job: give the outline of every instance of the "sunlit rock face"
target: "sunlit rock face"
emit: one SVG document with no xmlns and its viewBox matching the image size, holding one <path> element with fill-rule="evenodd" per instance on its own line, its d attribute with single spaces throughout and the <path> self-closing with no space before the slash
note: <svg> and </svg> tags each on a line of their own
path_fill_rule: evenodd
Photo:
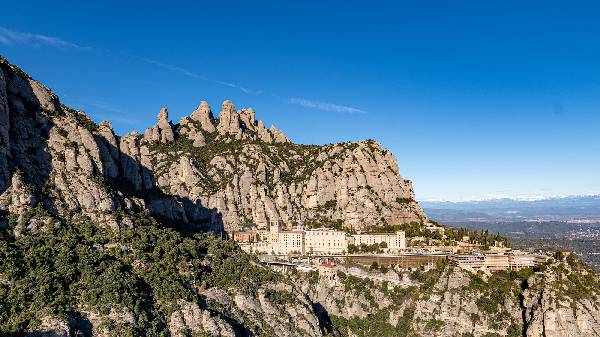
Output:
<svg viewBox="0 0 600 337">
<path fill-rule="evenodd" d="M 35 188 L 47 185 L 46 198 L 59 213 L 74 209 L 109 226 L 117 221 L 107 214 L 115 210 L 146 207 L 168 219 L 193 225 L 197 223 L 227 230 L 235 230 L 246 224 L 265 226 L 269 221 L 280 220 L 289 226 L 311 222 L 325 223 L 335 221 L 356 229 L 374 225 L 422 222 L 427 218 L 415 200 L 411 182 L 400 177 L 395 157 L 375 141 L 312 146 L 293 144 L 284 133 L 273 126 L 267 128 L 251 108 L 237 110 L 231 101 L 225 100 L 216 119 L 208 103 L 203 100 L 195 110 L 175 124 L 170 120 L 167 108 L 160 109 L 156 123 L 145 130 L 143 135 L 136 131 L 123 136 L 116 136 L 109 121 L 95 124 L 85 113 L 61 105 L 58 97 L 45 87 L 5 63 L 0 78 L 0 184 L 3 188 L 3 208 L 25 209 L 30 196 L 13 196 L 17 190 L 9 188 L 17 169 L 22 174 L 19 179 Z M 121 193 L 114 188 L 123 189 L 129 193 Z"/>
</svg>

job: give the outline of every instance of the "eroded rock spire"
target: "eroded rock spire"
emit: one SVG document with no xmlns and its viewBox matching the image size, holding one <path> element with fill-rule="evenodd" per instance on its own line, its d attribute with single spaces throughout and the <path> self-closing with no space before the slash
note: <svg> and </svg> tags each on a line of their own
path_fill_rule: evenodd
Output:
<svg viewBox="0 0 600 337">
<path fill-rule="evenodd" d="M 206 101 L 202 101 L 198 107 L 190 116 L 191 119 L 195 121 L 200 123 L 202 129 L 208 132 L 212 132 L 217 131 L 215 127 L 212 123 L 213 117 L 211 109 L 209 105 Z"/>
</svg>

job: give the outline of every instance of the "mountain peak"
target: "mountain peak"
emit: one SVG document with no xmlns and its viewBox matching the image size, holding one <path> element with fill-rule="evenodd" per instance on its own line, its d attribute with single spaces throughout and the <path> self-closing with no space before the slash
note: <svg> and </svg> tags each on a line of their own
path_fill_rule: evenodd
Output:
<svg viewBox="0 0 600 337">
<path fill-rule="evenodd" d="M 282 131 L 256 120 L 254 108 L 237 110 L 230 100 L 223 101 L 218 121 L 213 118 L 209 104 L 204 101 L 188 116 L 173 124 L 165 107 L 158 112 L 156 124 L 147 129 L 142 136 L 136 131 L 121 137 L 115 135 L 110 122 L 95 123 L 84 113 L 61 105 L 57 96 L 44 86 L 26 77 L 5 62 L 0 64 L 0 134 L 3 140 L 0 149 L 0 210 L 26 210 L 41 205 L 53 205 L 49 212 L 72 217 L 72 209 L 104 226 L 113 228 L 120 222 L 128 222 L 127 214 L 134 211 L 143 211 L 183 226 L 200 226 L 215 230 L 237 230 L 250 223 L 263 227 L 271 221 L 280 220 L 289 226 L 307 223 L 341 223 L 348 227 L 357 228 L 380 224 L 396 224 L 426 221 L 426 216 L 415 200 L 411 183 L 400 176 L 394 159 L 373 142 L 345 143 L 317 146 L 293 144 Z M 9 188 L 17 168 L 23 172 L 22 183 L 31 185 L 31 189 Z"/>
</svg>

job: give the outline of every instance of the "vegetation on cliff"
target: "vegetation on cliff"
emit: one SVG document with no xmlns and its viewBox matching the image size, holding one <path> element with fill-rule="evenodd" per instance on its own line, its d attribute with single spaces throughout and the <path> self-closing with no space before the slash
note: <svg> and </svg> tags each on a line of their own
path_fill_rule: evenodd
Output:
<svg viewBox="0 0 600 337">
<path fill-rule="evenodd" d="M 65 222 L 48 218 L 43 231 L 35 235 L 13 236 L 5 229 L 0 231 L 0 332 L 11 333 L 35 330 L 45 317 L 58 317 L 71 321 L 89 310 L 105 316 L 115 309 L 129 311 L 135 318 L 135 324 L 122 331 L 123 335 L 159 335 L 168 333 L 166 328 L 169 318 L 180 300 L 205 303 L 199 290 L 216 287 L 223 289 L 235 288 L 244 293 L 255 294 L 259 285 L 283 280 L 281 276 L 258 265 L 253 257 L 240 251 L 235 243 L 218 238 L 206 233 L 183 235 L 173 229 L 160 227 L 151 219 L 142 214 L 135 217 L 135 222 L 132 227 L 122 227 L 117 232 L 92 226 L 88 219 L 82 218 L 77 221 Z M 281 298 L 286 294 L 276 293 Z"/>
</svg>

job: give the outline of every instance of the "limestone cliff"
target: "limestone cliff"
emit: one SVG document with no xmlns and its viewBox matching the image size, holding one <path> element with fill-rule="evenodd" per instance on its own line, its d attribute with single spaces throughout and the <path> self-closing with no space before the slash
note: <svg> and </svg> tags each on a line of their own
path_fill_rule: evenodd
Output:
<svg viewBox="0 0 600 337">
<path fill-rule="evenodd" d="M 443 264 L 426 272 L 389 271 L 383 276 L 375 272 L 371 277 L 361 278 L 340 273 L 335 281 L 313 275 L 313 277 L 300 277 L 295 281 L 316 305 L 318 315 L 327 331 L 333 334 L 356 336 L 499 336 L 556 337 L 565 336 L 600 336 L 600 281 L 593 270 L 583 265 L 571 255 L 565 259 L 553 260 L 538 271 L 500 272 L 491 274 L 473 273 Z"/>
<path fill-rule="evenodd" d="M 372 225 L 424 222 L 426 216 L 415 200 L 411 182 L 401 177 L 394 156 L 374 141 L 317 146 L 293 144 L 282 132 L 255 119 L 255 112 L 251 109 L 236 110 L 231 101 L 224 101 L 217 120 L 207 102 L 202 102 L 198 108 L 175 124 L 171 122 L 167 108 L 160 109 L 156 123 L 141 134 L 135 131 L 121 137 L 115 135 L 109 122 L 94 123 L 85 113 L 62 105 L 55 94 L 6 61 L 0 60 L 0 210 L 19 213 L 40 203 L 51 212 L 63 215 L 83 213 L 104 226 L 116 227 L 115 211 L 147 210 L 167 220 L 215 229 L 233 230 L 249 224 L 266 226 L 269 221 L 282 220 L 289 225 L 308 223 L 342 223 L 348 227 L 361 228 Z M 27 193 L 21 191 L 19 186 L 27 186 Z"/>
<path fill-rule="evenodd" d="M 308 298 L 288 279 L 257 263 L 256 258 L 242 252 L 234 242 L 222 240 L 211 234 L 201 233 L 184 236 L 175 230 L 161 226 L 142 212 L 132 218 L 132 223 L 118 228 L 99 228 L 84 219 L 69 221 L 46 214 L 37 214 L 37 218 L 47 216 L 52 220 L 41 231 L 14 236 L 0 228 L 0 336 L 140 336 L 256 336 L 319 337 L 323 335 L 318 319 Z"/>
</svg>

